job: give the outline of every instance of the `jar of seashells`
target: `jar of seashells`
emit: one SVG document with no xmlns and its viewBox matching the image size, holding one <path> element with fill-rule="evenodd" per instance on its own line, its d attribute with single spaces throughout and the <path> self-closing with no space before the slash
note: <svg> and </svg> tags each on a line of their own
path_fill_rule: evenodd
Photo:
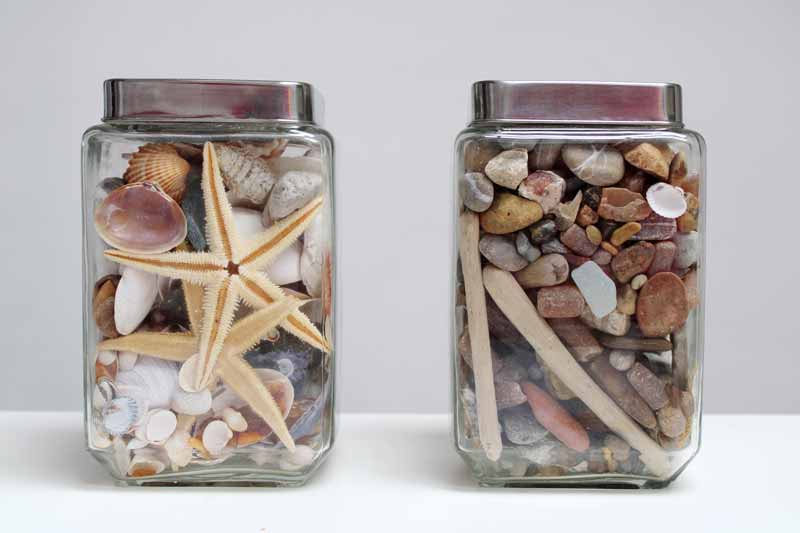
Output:
<svg viewBox="0 0 800 533">
<path fill-rule="evenodd" d="M 313 121 L 313 88 L 306 83 L 127 79 L 106 81 L 104 122 L 85 131 L 82 144 L 85 415 L 88 449 L 121 484 L 244 484 L 295 485 L 304 483 L 321 463 L 332 445 L 334 430 L 335 271 L 332 137 Z"/>
<path fill-rule="evenodd" d="M 456 448 L 482 485 L 620 486 L 661 487 L 671 482 L 697 453 L 700 441 L 700 412 L 704 314 L 705 145 L 701 136 L 682 127 L 680 86 L 669 84 L 631 84 L 485 81 L 473 85 L 473 121 L 456 139 L 456 251 L 454 259 L 453 307 L 454 417 Z"/>
</svg>

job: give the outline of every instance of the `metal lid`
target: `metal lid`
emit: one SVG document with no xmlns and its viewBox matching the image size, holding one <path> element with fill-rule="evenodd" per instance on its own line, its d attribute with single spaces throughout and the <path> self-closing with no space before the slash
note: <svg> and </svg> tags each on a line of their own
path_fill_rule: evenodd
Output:
<svg viewBox="0 0 800 533">
<path fill-rule="evenodd" d="M 104 121 L 128 120 L 133 121 L 253 121 L 266 120 L 273 121 L 314 122 L 314 90 L 311 85 L 303 82 L 268 81 L 198 80 L 192 79 L 111 79 L 104 82 Z"/>
<path fill-rule="evenodd" d="M 638 84 L 634 83 L 566 82 L 500 81 L 489 80 L 473 83 L 473 121 L 573 124 L 629 124 L 682 126 L 681 104 L 681 88 L 678 84 L 664 83 Z"/>
</svg>

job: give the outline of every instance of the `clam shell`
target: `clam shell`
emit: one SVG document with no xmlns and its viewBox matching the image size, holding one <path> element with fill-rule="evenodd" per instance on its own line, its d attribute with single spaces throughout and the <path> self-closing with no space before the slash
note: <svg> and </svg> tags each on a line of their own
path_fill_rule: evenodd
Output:
<svg viewBox="0 0 800 533">
<path fill-rule="evenodd" d="M 207 451 L 213 456 L 217 456 L 221 454 L 233 436 L 231 428 L 222 420 L 212 420 L 205 428 L 202 435 L 202 442 Z"/>
<path fill-rule="evenodd" d="M 646 198 L 648 203 L 654 212 L 663 217 L 674 219 L 679 217 L 685 213 L 687 209 L 687 204 L 683 190 L 678 187 L 673 186 L 666 183 L 657 183 L 649 188 L 646 193 Z"/>
<path fill-rule="evenodd" d="M 222 413 L 222 418 L 232 430 L 239 432 L 243 432 L 247 430 L 248 423 L 243 416 L 236 410 L 226 406 Z"/>
<path fill-rule="evenodd" d="M 212 402 L 212 397 L 210 392 L 207 388 L 197 392 L 187 392 L 180 387 L 175 393 L 172 399 L 171 407 L 175 412 L 186 415 L 202 415 L 210 410 Z"/>
<path fill-rule="evenodd" d="M 187 230 L 186 218 L 179 204 L 156 185 L 150 182 L 141 182 L 128 184 L 113 191 L 100 203 L 94 214 L 94 225 L 99 236 L 109 245 L 127 252 L 152 254 L 166 252 L 178 245 L 186 238 Z"/>
<path fill-rule="evenodd" d="M 189 173 L 191 166 L 178 152 L 175 147 L 169 144 L 148 144 L 141 147 L 136 153 L 132 155 L 123 177 L 125 183 L 150 182 L 157 184 L 170 196 L 177 201 L 181 199 L 186 188 L 186 178 Z"/>
<path fill-rule="evenodd" d="M 186 467 L 192 458 L 192 448 L 189 443 L 190 435 L 186 430 L 177 429 L 165 443 L 164 448 L 174 468 Z"/>
<path fill-rule="evenodd" d="M 159 474 L 167 467 L 160 454 L 155 450 L 148 448 L 144 448 L 135 451 L 127 472 L 130 477 L 144 477 Z"/>
<path fill-rule="evenodd" d="M 142 405 L 146 405 L 148 409 L 169 409 L 173 396 L 178 389 L 178 369 L 175 363 L 147 356 L 140 356 L 136 364 L 130 371 L 120 371 L 117 375 L 115 384 L 120 395 L 127 396 L 134 398 Z"/>
<path fill-rule="evenodd" d="M 154 409 L 148 413 L 144 422 L 136 432 L 137 438 L 141 438 L 147 442 L 153 444 L 163 444 L 173 433 L 177 427 L 177 417 L 172 411 L 165 409 Z"/>
</svg>

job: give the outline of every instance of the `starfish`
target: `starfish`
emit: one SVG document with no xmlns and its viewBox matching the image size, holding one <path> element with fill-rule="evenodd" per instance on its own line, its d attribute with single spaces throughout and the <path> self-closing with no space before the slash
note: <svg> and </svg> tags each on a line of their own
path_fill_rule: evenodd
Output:
<svg viewBox="0 0 800 533">
<path fill-rule="evenodd" d="M 242 239 L 236 230 L 231 206 L 226 196 L 215 148 L 211 142 L 206 142 L 203 151 L 202 187 L 207 220 L 206 229 L 210 252 L 173 251 L 159 254 L 143 254 L 112 250 L 105 251 L 105 256 L 112 261 L 204 287 L 202 324 L 199 330 L 200 341 L 197 358 L 192 364 L 193 377 L 189 386 L 196 391 L 208 385 L 232 324 L 239 302 L 243 301 L 255 310 L 286 298 L 282 289 L 268 279 L 262 270 L 303 233 L 323 204 L 323 197 L 318 197 L 252 239 Z M 330 345 L 305 314 L 296 309 L 279 324 L 286 330 L 317 349 L 330 353 Z"/>
<path fill-rule="evenodd" d="M 305 302 L 293 297 L 286 297 L 233 323 L 212 375 L 219 378 L 263 419 L 288 450 L 295 451 L 295 445 L 279 406 L 256 372 L 243 358 L 243 354 L 254 346 L 275 327 L 293 313 Z M 129 351 L 166 360 L 184 363 L 196 354 L 201 338 L 200 330 L 203 320 L 202 287 L 183 281 L 183 289 L 190 326 L 190 333 L 136 332 L 129 335 L 99 342 L 98 350 Z"/>
</svg>

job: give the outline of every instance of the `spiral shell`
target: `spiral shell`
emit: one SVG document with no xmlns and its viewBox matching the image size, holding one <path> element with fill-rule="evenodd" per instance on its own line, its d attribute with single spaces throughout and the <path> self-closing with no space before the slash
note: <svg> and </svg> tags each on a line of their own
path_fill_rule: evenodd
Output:
<svg viewBox="0 0 800 533">
<path fill-rule="evenodd" d="M 158 184 L 167 194 L 177 201 L 180 201 L 186 188 L 186 178 L 189 173 L 191 166 L 178 152 L 171 144 L 147 144 L 139 148 L 137 152 L 132 155 L 123 177 L 125 183 L 133 183 L 147 181 Z"/>
</svg>

